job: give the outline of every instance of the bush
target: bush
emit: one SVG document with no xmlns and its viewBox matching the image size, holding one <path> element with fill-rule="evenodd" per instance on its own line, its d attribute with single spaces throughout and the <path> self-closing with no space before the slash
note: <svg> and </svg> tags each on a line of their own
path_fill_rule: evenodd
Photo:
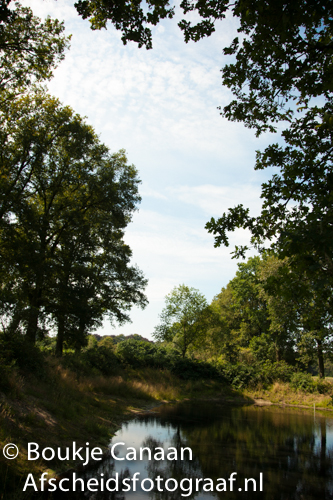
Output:
<svg viewBox="0 0 333 500">
<path fill-rule="evenodd" d="M 24 371 L 39 376 L 43 376 L 45 373 L 45 361 L 43 355 L 39 349 L 28 341 L 23 335 L 19 333 L 9 335 L 1 334 L 0 337 L 0 352 L 5 364 L 12 367 L 12 362 L 14 362 L 15 366 Z"/>
<path fill-rule="evenodd" d="M 15 369 L 15 361 L 10 362 L 2 357 L 1 355 L 0 358 L 0 390 L 4 392 L 10 391 L 11 387 L 11 379 L 13 372 Z"/>
<path fill-rule="evenodd" d="M 211 364 L 206 362 L 194 360 L 187 358 L 178 358 L 171 360 L 169 367 L 172 373 L 182 379 L 187 380 L 212 379 L 222 379 L 226 380 L 220 372 Z"/>
<path fill-rule="evenodd" d="M 261 370 L 262 376 L 266 378 L 270 382 L 278 381 L 285 382 L 289 382 L 295 372 L 295 368 L 284 361 L 278 362 L 266 362 L 261 364 Z"/>
<path fill-rule="evenodd" d="M 300 390 L 311 393 L 315 391 L 316 389 L 316 385 L 317 385 L 310 374 L 302 372 L 295 372 L 291 378 L 290 382 L 290 386 L 295 390 Z"/>
<path fill-rule="evenodd" d="M 108 376 L 117 374 L 119 367 L 118 359 L 113 350 L 103 346 L 93 346 L 95 347 L 88 348 L 79 353 L 69 352 L 65 353 L 62 360 L 62 365 L 67 368 L 75 372 L 79 375 L 91 375 L 92 373 L 105 375 Z"/>
<path fill-rule="evenodd" d="M 86 349 L 81 355 L 84 363 L 90 366 L 90 367 L 98 369 L 104 375 L 115 375 L 119 366 L 118 360 L 113 350 L 107 347 L 102 345 L 103 346 L 97 346 L 90 349 Z"/>
<path fill-rule="evenodd" d="M 132 339 L 128 339 L 117 344 L 116 353 L 119 358 L 122 362 L 131 366 L 134 368 L 144 367 L 167 368 L 170 364 L 170 359 L 173 355 L 173 352 L 168 350 L 162 346 L 149 342 Z"/>
<path fill-rule="evenodd" d="M 259 383 L 264 386 L 272 383 L 275 381 L 282 381 L 286 382 L 290 381 L 295 369 L 284 361 L 271 363 L 269 360 L 264 362 L 255 362 L 251 364 L 239 363 L 238 364 L 224 363 L 219 365 L 219 369 L 229 383 L 236 389 L 242 389 L 248 387 L 256 387 Z"/>
<path fill-rule="evenodd" d="M 322 379 L 318 379 L 315 383 L 316 385 L 316 390 L 321 394 L 328 394 L 326 393 L 332 394 L 333 388 L 331 383 L 327 381 Z"/>
<path fill-rule="evenodd" d="M 222 374 L 231 385 L 236 389 L 241 389 L 250 386 L 258 385 L 257 384 L 262 381 L 261 375 L 256 368 L 252 365 L 248 365 L 239 363 L 237 364 L 225 363 L 219 367 Z"/>
<path fill-rule="evenodd" d="M 219 379 L 223 378 L 222 374 L 211 364 L 181 357 L 178 351 L 172 348 L 167 348 L 161 345 L 139 340 L 130 339 L 122 342 L 117 345 L 117 355 L 122 362 L 127 364 L 134 368 L 144 367 L 161 368 L 166 368 L 181 379 L 189 380 L 208 379 Z"/>
</svg>

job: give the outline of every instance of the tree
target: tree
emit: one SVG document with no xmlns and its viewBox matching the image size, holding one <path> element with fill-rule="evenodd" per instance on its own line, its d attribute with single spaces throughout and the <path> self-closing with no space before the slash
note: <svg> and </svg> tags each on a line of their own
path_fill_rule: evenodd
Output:
<svg viewBox="0 0 333 500">
<path fill-rule="evenodd" d="M 35 343 L 41 319 L 51 317 L 56 322 L 58 331 L 58 354 L 62 351 L 63 341 L 67 339 L 77 345 L 82 345 L 88 329 L 99 324 L 105 314 L 121 322 L 129 319 L 126 312 L 134 303 L 143 307 L 147 302 L 143 292 L 146 282 L 140 271 L 130 265 L 131 250 L 123 241 L 124 231 L 139 201 L 137 172 L 133 165 L 128 165 L 124 151 L 111 155 L 106 146 L 100 143 L 93 129 L 69 108 L 61 106 L 58 100 L 40 91 L 7 102 L 5 112 L 1 116 L 3 126 L 1 130 L 0 184 L 1 218 L 0 272 L 6 277 L 1 295 L 5 315 L 10 315 L 13 326 L 23 325 L 28 339 Z"/>
<path fill-rule="evenodd" d="M 269 357 L 274 361 L 284 360 L 293 364 L 297 363 L 306 368 L 317 358 L 318 362 L 319 376 L 324 378 L 324 355 L 331 355 L 332 319 L 330 303 L 330 289 L 325 287 L 318 291 L 315 283 L 311 281 L 306 273 L 301 273 L 290 265 L 289 259 L 279 259 L 275 254 L 266 254 L 258 263 L 255 274 L 258 298 L 265 307 L 267 318 L 265 332 L 259 336 L 253 336 L 248 345 L 257 358 L 265 359 Z"/>
<path fill-rule="evenodd" d="M 3 20 L 1 16 L 2 10 L 0 10 L 0 90 L 1 94 L 0 107 L 3 100 L 7 100 L 13 92 L 17 94 L 22 87 L 51 78 L 53 70 L 64 57 L 64 52 L 69 46 L 70 36 L 66 37 L 64 33 L 64 23 L 48 18 L 43 22 L 33 14 L 30 8 L 26 8 L 16 3 L 16 10 L 10 11 L 11 15 Z M 6 7 L 9 2 L 5 1 L 2 5 Z M 9 93 L 3 94 L 4 89 Z"/>
<path fill-rule="evenodd" d="M 273 248 L 283 256 L 303 256 L 303 267 L 313 266 L 332 275 L 332 215 L 331 211 L 332 127 L 332 82 L 333 62 L 332 29 L 332 3 L 327 1 L 315 2 L 260 2 L 254 2 L 254 8 L 241 13 L 241 32 L 246 35 L 242 43 L 237 39 L 225 50 L 226 54 L 236 55 L 236 63 L 228 65 L 223 69 L 223 81 L 233 92 L 236 97 L 223 111 L 223 115 L 232 120 L 243 121 L 247 126 L 255 128 L 258 135 L 266 130 L 275 131 L 274 123 L 282 121 L 291 125 L 281 133 L 286 146 L 272 144 L 263 153 L 257 152 L 256 170 L 277 166 L 281 171 L 262 187 L 263 208 L 260 217 L 251 217 L 242 204 L 231 209 L 216 221 L 213 217 L 206 225 L 208 231 L 216 235 L 215 245 L 228 245 L 228 232 L 238 227 L 248 228 L 252 234 L 251 242 L 260 249 L 265 242 L 274 241 Z M 235 256 L 243 256 L 248 247 L 236 247 Z"/>
<path fill-rule="evenodd" d="M 208 36 L 215 30 L 215 22 L 224 18 L 229 10 L 240 20 L 239 34 L 223 52 L 234 57 L 234 62 L 222 68 L 223 84 L 231 89 L 236 98 L 222 110 L 222 115 L 231 120 L 242 121 L 246 126 L 254 128 L 258 135 L 265 131 L 276 131 L 276 122 L 291 123 L 291 127 L 283 132 L 286 149 L 274 144 L 262 154 L 258 153 L 256 168 L 261 169 L 269 166 L 282 167 L 280 175 L 276 175 L 263 189 L 264 206 L 261 216 L 257 218 L 250 217 L 247 209 L 239 205 L 217 220 L 212 218 L 206 228 L 216 235 L 216 245 L 228 243 L 227 232 L 238 227 L 248 228 L 252 233 L 252 243 L 261 248 L 263 242 L 278 238 L 276 249 L 287 255 L 302 254 L 319 268 L 325 266 L 332 274 L 331 226 L 332 222 L 328 205 L 331 205 L 330 190 L 333 71 L 333 57 L 332 32 L 333 4 L 327 0 L 304 0 L 300 2 L 289 0 L 250 0 L 231 2 L 227 0 L 182 0 L 179 5 L 185 15 L 189 13 L 197 13 L 201 21 L 194 24 L 184 19 L 179 24 L 186 42 Z M 141 0 L 117 2 L 110 0 L 79 0 L 75 5 L 80 15 L 90 20 L 93 29 L 106 28 L 108 20 L 122 32 L 123 43 L 132 40 L 151 49 L 151 29 L 147 26 L 154 26 L 162 19 L 174 16 L 174 9 L 168 0 L 148 0 L 146 8 Z M 236 255 L 244 255 L 245 247 L 236 248 Z M 295 120 L 295 113 L 300 113 L 300 118 Z"/>
<path fill-rule="evenodd" d="M 214 327 L 208 330 L 216 353 L 219 353 L 229 361 L 236 362 L 242 350 L 249 350 L 255 353 L 256 346 L 265 344 L 264 358 L 279 361 L 274 341 L 270 335 L 270 326 L 271 322 L 269 317 L 266 299 L 261 293 L 262 285 L 259 274 L 259 270 L 262 263 L 260 257 L 252 257 L 245 263 L 239 263 L 236 275 L 221 291 L 213 300 L 210 306 L 217 316 Z"/>
<path fill-rule="evenodd" d="M 153 335 L 156 340 L 161 341 L 173 342 L 180 350 L 183 358 L 184 358 L 189 347 L 195 345 L 203 335 L 206 327 L 204 319 L 207 308 L 207 303 L 205 297 L 197 290 L 182 284 L 175 288 L 166 296 L 165 301 L 166 305 L 160 316 L 161 323 L 155 329 Z"/>
<path fill-rule="evenodd" d="M 333 259 L 332 232 L 333 217 L 332 210 L 332 129 L 330 124 L 325 122 L 325 113 L 332 107 L 327 105 L 322 109 L 314 108 L 308 111 L 305 117 L 296 120 L 283 134 L 288 146 L 282 147 L 277 144 L 267 147 L 265 152 L 257 154 L 257 170 L 270 166 L 280 167 L 280 174 L 274 174 L 272 180 L 262 185 L 262 196 L 264 200 L 261 214 L 257 217 L 250 217 L 249 210 L 240 205 L 234 208 L 217 220 L 213 219 L 206 226 L 208 230 L 216 235 L 215 246 L 223 244 L 228 246 L 227 232 L 238 227 L 248 228 L 252 234 L 251 243 L 260 249 L 266 241 L 270 242 L 273 249 L 283 257 L 294 257 L 294 263 L 315 273 L 319 273 L 322 279 L 331 280 L 333 273 Z M 235 250 L 235 256 L 243 256 L 248 247 L 240 247 Z"/>
<path fill-rule="evenodd" d="M 296 356 L 298 360 L 297 345 L 299 341 L 301 331 L 300 318 L 301 314 L 300 307 L 302 300 L 303 280 L 303 276 L 293 272 L 288 263 L 288 259 L 279 259 L 275 254 L 268 254 L 262 258 L 258 267 L 259 293 L 261 300 L 265 302 L 267 313 L 269 320 L 269 326 L 266 338 L 267 344 L 266 349 L 274 348 L 275 361 L 284 360 L 295 365 Z M 251 348 L 253 351 L 261 349 L 264 344 L 252 342 Z"/>
<path fill-rule="evenodd" d="M 233 92 L 236 98 L 221 113 L 231 120 L 243 121 L 246 126 L 255 128 L 258 135 L 265 131 L 276 131 L 275 123 L 282 122 L 286 127 L 282 134 L 283 144 L 272 144 L 262 152 L 257 152 L 256 169 L 277 167 L 280 171 L 262 186 L 263 207 L 258 217 L 251 216 L 249 210 L 240 205 L 230 209 L 217 220 L 212 218 L 205 227 L 215 235 L 215 246 L 229 245 L 228 232 L 238 228 L 250 229 L 252 245 L 262 252 L 268 244 L 281 259 L 288 257 L 288 280 L 294 274 L 292 289 L 297 289 L 298 297 L 297 309 L 300 344 L 316 346 L 320 376 L 324 376 L 324 365 L 323 354 L 327 350 L 331 335 L 331 323 L 333 272 L 332 154 L 333 107 L 332 96 L 333 53 L 332 38 L 332 3 L 327 1 L 317 2 L 306 1 L 302 2 L 254 2 L 254 8 L 242 13 L 240 31 L 246 35 L 243 41 L 236 39 L 224 53 L 236 56 L 236 62 L 223 68 L 223 81 Z M 278 300 L 270 298 L 271 316 L 277 318 Z M 236 247 L 233 256 L 244 257 L 248 246 Z"/>
<path fill-rule="evenodd" d="M 0 3 L 0 22 L 8 22 L 13 15 L 13 11 L 11 11 L 8 7 L 9 4 L 11 0 L 1 0 Z"/>
<path fill-rule="evenodd" d="M 184 35 L 185 42 L 192 40 L 197 41 L 206 36 L 210 36 L 215 30 L 215 22 L 225 18 L 229 10 L 240 20 L 240 32 L 252 36 L 251 42 L 245 39 L 244 51 L 239 51 L 238 63 L 243 70 L 244 63 L 250 66 L 255 56 L 263 63 L 269 62 L 262 54 L 265 49 L 269 55 L 273 53 L 279 56 L 281 64 L 272 69 L 276 76 L 288 79 L 295 74 L 301 82 L 307 79 L 306 73 L 310 70 L 314 84 L 318 78 L 316 74 L 319 59 L 328 61 L 330 52 L 331 34 L 332 4 L 326 0 L 294 2 L 290 0 L 267 1 L 261 0 L 247 0 L 232 2 L 228 0 L 183 0 L 178 3 L 184 14 L 195 13 L 201 20 L 194 25 L 184 18 L 178 24 Z M 92 29 L 106 28 L 108 20 L 118 29 L 122 31 L 122 40 L 125 45 L 129 41 L 134 41 L 141 47 L 152 48 L 152 36 L 150 26 L 155 26 L 160 20 L 174 17 L 174 8 L 169 0 L 149 0 L 145 3 L 141 0 L 116 2 L 112 0 L 79 0 L 74 4 L 78 12 L 84 19 L 89 19 Z M 239 40 L 235 39 L 228 51 L 237 51 L 239 47 Z M 310 57 L 298 58 L 298 52 L 307 52 Z M 251 49 L 250 61 L 245 60 L 247 49 Z M 286 62 L 284 70 L 280 66 Z M 329 70 L 326 75 L 330 81 Z M 263 86 L 264 94 L 268 89 Z M 271 88 L 269 92 L 274 92 Z"/>
<path fill-rule="evenodd" d="M 212 320 L 207 329 L 207 342 L 210 347 L 212 357 L 222 356 L 230 362 L 233 363 L 237 361 L 241 347 L 242 347 L 239 336 L 240 318 L 240 312 L 235 306 L 235 301 L 230 282 L 226 287 L 222 289 L 220 293 L 214 297 L 213 301 L 209 306 L 212 312 Z"/>
</svg>

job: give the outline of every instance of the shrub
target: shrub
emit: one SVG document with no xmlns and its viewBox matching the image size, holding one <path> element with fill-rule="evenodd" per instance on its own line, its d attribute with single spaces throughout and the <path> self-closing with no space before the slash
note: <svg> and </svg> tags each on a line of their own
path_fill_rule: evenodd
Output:
<svg viewBox="0 0 333 500">
<path fill-rule="evenodd" d="M 107 347 L 102 345 L 103 346 L 97 346 L 90 349 L 86 349 L 81 355 L 84 363 L 90 366 L 90 367 L 98 369 L 104 375 L 114 375 L 117 371 L 118 365 L 118 360 L 113 350 Z"/>
<path fill-rule="evenodd" d="M 13 371 L 15 370 L 15 361 L 13 361 L 9 362 L 9 361 L 0 356 L 0 390 L 4 392 L 8 392 L 11 388 L 11 383 Z"/>
<path fill-rule="evenodd" d="M 219 369 L 230 384 L 237 389 L 242 389 L 248 387 L 256 387 L 258 384 L 267 385 L 279 380 L 286 382 L 290 380 L 294 372 L 294 368 L 283 361 L 273 363 L 269 361 L 264 362 L 255 362 L 251 364 L 241 363 L 234 364 L 228 363 L 223 363 L 219 365 Z"/>
<path fill-rule="evenodd" d="M 119 358 L 122 362 L 135 368 L 144 367 L 148 367 L 163 368 L 168 367 L 170 363 L 170 359 L 173 355 L 173 353 L 162 346 L 149 342 L 132 339 L 128 339 L 117 344 L 116 353 Z"/>
<path fill-rule="evenodd" d="M 0 351 L 5 364 L 11 366 L 12 362 L 14 362 L 15 366 L 24 371 L 30 373 L 32 373 L 37 376 L 43 376 L 45 373 L 45 361 L 43 355 L 39 349 L 39 348 L 33 345 L 20 333 L 14 333 L 10 335 L 0 334 Z"/>
<path fill-rule="evenodd" d="M 241 389 L 253 385 L 257 385 L 257 383 L 261 381 L 261 376 L 253 365 L 248 365 L 239 363 L 237 364 L 225 363 L 219 367 L 222 374 L 231 385 L 236 389 Z"/>
<path fill-rule="evenodd" d="M 290 386 L 294 389 L 312 393 L 316 390 L 316 385 L 317 385 L 310 374 L 302 372 L 295 372 L 291 378 L 290 382 Z"/>
<path fill-rule="evenodd" d="M 173 348 L 167 348 L 161 345 L 148 342 L 130 339 L 122 342 L 117 345 L 117 355 L 121 361 L 135 368 L 143 367 L 162 368 L 167 368 L 175 375 L 180 378 L 186 380 L 211 379 L 219 379 L 223 378 L 222 374 L 211 364 L 206 362 L 194 360 L 187 358 L 182 358 L 177 350 Z"/>
<path fill-rule="evenodd" d="M 186 380 L 216 379 L 222 379 L 226 380 L 218 369 L 211 364 L 203 361 L 192 360 L 188 358 L 178 358 L 171 360 L 169 368 L 170 368 L 171 372 L 180 378 Z"/>
<path fill-rule="evenodd" d="M 69 352 L 65 353 L 62 360 L 62 365 L 67 368 L 75 372 L 79 375 L 90 375 L 93 373 L 107 375 L 115 375 L 119 369 L 118 359 L 113 350 L 106 347 L 98 345 L 90 348 L 87 348 L 83 351 L 79 353 Z"/>
<path fill-rule="evenodd" d="M 333 388 L 331 383 L 327 381 L 322 379 L 319 379 L 315 381 L 316 389 L 320 394 L 326 394 L 328 393 L 332 394 Z"/>
</svg>

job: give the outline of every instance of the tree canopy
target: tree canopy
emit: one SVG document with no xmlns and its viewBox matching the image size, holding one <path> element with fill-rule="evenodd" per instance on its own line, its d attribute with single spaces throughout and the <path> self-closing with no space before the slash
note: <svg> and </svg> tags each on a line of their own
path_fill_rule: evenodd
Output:
<svg viewBox="0 0 333 500">
<path fill-rule="evenodd" d="M 40 91 L 7 102 L 6 113 L 1 113 L 1 181 L 0 188 L 1 210 L 1 272 L 3 276 L 2 298 L 3 312 L 8 316 L 9 311 L 15 325 L 25 325 L 27 337 L 34 343 L 38 333 L 38 325 L 42 317 L 52 317 L 58 326 L 59 351 L 67 332 L 67 339 L 74 337 L 73 343 L 81 345 L 88 329 L 99 324 L 105 314 L 122 322 L 129 319 L 125 311 L 133 304 L 144 306 L 146 302 L 143 292 L 146 283 L 140 271 L 130 265 L 131 251 L 123 241 L 124 231 L 139 201 L 137 172 L 133 166 L 128 164 L 124 151 L 111 155 L 106 146 L 100 143 L 93 129 L 69 108 L 60 104 L 58 100 Z"/>
<path fill-rule="evenodd" d="M 261 213 L 258 217 L 251 216 L 249 209 L 240 204 L 232 208 L 217 219 L 212 218 L 205 227 L 215 235 L 215 246 L 229 245 L 229 232 L 239 228 L 249 229 L 251 233 L 251 244 L 261 251 L 268 244 L 282 257 L 288 256 L 293 259 L 289 263 L 310 274 L 318 289 L 331 283 L 333 269 L 332 224 L 332 132 L 333 128 L 332 101 L 333 48 L 332 44 L 333 16 L 333 3 L 326 1 L 319 2 L 306 1 L 302 2 L 252 2 L 253 9 L 241 12 L 241 32 L 245 35 L 241 42 L 238 38 L 223 52 L 235 56 L 235 62 L 223 68 L 223 83 L 233 91 L 235 99 L 221 111 L 230 120 L 242 121 L 246 126 L 255 128 L 258 135 L 266 131 L 276 132 L 276 122 L 285 127 L 282 133 L 282 141 L 269 146 L 262 152 L 257 152 L 255 169 L 260 170 L 275 166 L 279 170 L 269 181 L 263 184 L 261 197 L 263 201 Z M 235 257 L 244 256 L 248 246 L 235 247 Z"/>
<path fill-rule="evenodd" d="M 205 325 L 203 320 L 207 306 L 206 298 L 197 290 L 182 284 L 172 290 L 165 298 L 165 307 L 160 315 L 161 322 L 155 329 L 153 335 L 157 340 L 171 342 L 180 350 L 184 358 L 189 347 L 197 342 L 203 334 L 205 330 Z"/>
<path fill-rule="evenodd" d="M 330 359 L 332 352 L 332 311 L 329 286 L 318 291 L 315 281 L 311 280 L 305 272 L 301 273 L 290 265 L 289 258 L 282 259 L 273 254 L 266 254 L 262 257 L 250 257 L 246 263 L 239 263 L 236 275 L 214 299 L 209 307 L 213 314 L 213 319 L 206 323 L 206 344 L 211 357 L 219 357 L 229 363 L 235 363 L 246 360 L 246 363 L 285 362 L 291 365 L 296 365 L 302 369 L 313 368 L 317 359 L 319 376 L 325 377 L 325 360 Z M 202 343 L 201 350 L 206 347 Z"/>
<path fill-rule="evenodd" d="M 67 106 L 62 106 L 58 100 L 40 91 L 7 102 L 6 113 L 1 113 L 1 178 L 0 189 L 1 211 L 1 270 L 3 281 L 1 298 L 4 314 L 10 314 L 14 326 L 25 325 L 27 337 L 34 343 L 41 318 L 53 317 L 58 329 L 59 351 L 65 338 L 78 345 L 82 344 L 89 328 L 99 324 L 106 314 L 122 322 L 129 319 L 125 311 L 133 304 L 145 305 L 146 299 L 142 292 L 146 283 L 140 271 L 130 265 L 131 250 L 123 241 L 124 231 L 139 201 L 137 171 L 129 164 L 123 151 L 112 155 L 104 144 L 100 143 L 93 129 Z"/>
<path fill-rule="evenodd" d="M 65 341 L 70 346 L 79 348 L 85 344 L 88 332 L 100 325 L 105 316 L 120 323 L 129 320 L 128 311 L 133 304 L 145 307 L 147 300 L 143 292 L 146 282 L 141 272 L 131 264 L 132 251 L 124 241 L 124 232 L 140 200 L 138 189 L 139 180 L 134 165 L 129 165 L 124 151 L 113 154 L 99 140 L 93 128 L 71 109 L 47 94 L 39 84 L 52 76 L 52 71 L 63 58 L 71 37 L 65 37 L 63 23 L 47 18 L 43 23 L 28 9 L 16 4 L 16 9 L 6 15 L 6 8 L 0 11 L 5 14 L 0 19 L 0 221 L 0 273 L 1 277 L 0 310 L 3 326 L 6 332 L 22 331 L 33 344 L 47 329 L 57 329 L 57 350 L 60 355 Z"/>
<path fill-rule="evenodd" d="M 69 46 L 70 36 L 66 37 L 64 33 L 64 23 L 48 17 L 43 23 L 38 17 L 34 16 L 30 8 L 23 7 L 17 3 L 15 10 L 10 11 L 11 15 L 2 20 L 0 10 L 0 91 L 7 90 L 18 92 L 19 87 L 25 86 L 51 78 L 53 70 L 64 57 L 64 52 Z"/>
</svg>

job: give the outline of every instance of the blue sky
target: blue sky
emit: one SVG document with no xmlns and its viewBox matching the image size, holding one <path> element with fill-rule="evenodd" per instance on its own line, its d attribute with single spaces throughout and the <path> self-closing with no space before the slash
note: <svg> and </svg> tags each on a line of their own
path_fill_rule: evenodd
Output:
<svg viewBox="0 0 333 500">
<path fill-rule="evenodd" d="M 142 183 L 140 189 L 142 202 L 126 232 L 125 240 L 133 250 L 133 263 L 137 264 L 149 281 L 146 293 L 150 304 L 145 310 L 133 309 L 131 313 L 132 323 L 112 328 L 107 319 L 99 334 L 137 333 L 150 338 L 164 304 L 164 297 L 173 287 L 183 283 L 200 290 L 209 302 L 234 275 L 237 269 L 237 262 L 231 259 L 230 253 L 234 244 L 248 243 L 248 234 L 242 230 L 232 234 L 230 247 L 214 249 L 213 238 L 203 227 L 212 216 L 217 217 L 229 208 L 241 203 L 251 208 L 254 215 L 260 211 L 260 185 L 267 178 L 268 172 L 254 172 L 255 149 L 263 149 L 273 139 L 269 134 L 256 138 L 254 132 L 237 123 L 231 123 L 221 117 L 217 108 L 228 103 L 232 97 L 228 89 L 222 87 L 220 70 L 228 60 L 222 53 L 222 49 L 236 36 L 237 23 L 231 16 L 217 25 L 216 32 L 209 38 L 196 43 L 185 44 L 176 19 L 164 21 L 153 30 L 153 49 L 149 51 L 133 43 L 123 46 L 120 34 L 110 24 L 107 30 L 91 31 L 88 23 L 78 16 L 74 7 L 74 0 L 22 0 L 40 17 L 51 16 L 65 21 L 66 33 L 72 34 L 71 47 L 48 86 L 50 92 L 86 118 L 112 152 L 125 148 L 130 163 L 136 166 Z"/>
</svg>

